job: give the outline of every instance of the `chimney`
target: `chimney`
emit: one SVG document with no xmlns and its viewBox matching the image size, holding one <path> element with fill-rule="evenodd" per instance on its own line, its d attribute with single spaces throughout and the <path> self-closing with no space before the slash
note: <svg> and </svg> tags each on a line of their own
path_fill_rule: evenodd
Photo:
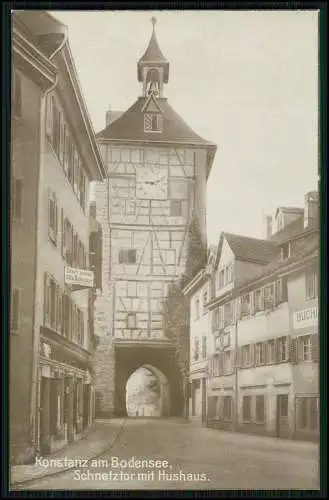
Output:
<svg viewBox="0 0 329 500">
<path fill-rule="evenodd" d="M 304 229 L 305 229 L 313 223 L 318 220 L 319 216 L 319 195 L 317 191 L 311 191 L 307 193 L 306 193 L 305 197 L 304 216 Z"/>
<path fill-rule="evenodd" d="M 265 239 L 270 239 L 273 233 L 273 227 L 272 216 L 270 215 L 265 215 L 264 220 L 265 223 L 264 234 Z"/>
<path fill-rule="evenodd" d="M 111 122 L 111 107 L 109 104 L 109 107 L 107 111 L 106 112 L 106 126 L 108 126 Z"/>
</svg>

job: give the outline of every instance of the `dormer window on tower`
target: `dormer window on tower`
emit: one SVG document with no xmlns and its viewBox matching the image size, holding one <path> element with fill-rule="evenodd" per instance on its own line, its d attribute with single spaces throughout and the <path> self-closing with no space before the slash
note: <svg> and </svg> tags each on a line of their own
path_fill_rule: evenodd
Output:
<svg viewBox="0 0 329 500">
<path fill-rule="evenodd" d="M 144 132 L 162 132 L 163 130 L 163 118 L 161 114 L 159 113 L 145 113 L 144 116 Z"/>
</svg>

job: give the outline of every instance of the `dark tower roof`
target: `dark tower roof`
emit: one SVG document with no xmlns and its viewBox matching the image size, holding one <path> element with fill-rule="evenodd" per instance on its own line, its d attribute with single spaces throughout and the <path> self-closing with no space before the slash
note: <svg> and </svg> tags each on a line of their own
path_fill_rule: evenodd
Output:
<svg viewBox="0 0 329 500">
<path fill-rule="evenodd" d="M 163 54 L 161 50 L 156 36 L 155 29 L 156 19 L 152 16 L 153 31 L 147 48 L 145 52 L 138 62 L 138 81 L 142 82 L 143 80 L 142 70 L 143 66 L 161 65 L 164 69 L 164 83 L 167 83 L 169 78 L 169 63 Z"/>
</svg>

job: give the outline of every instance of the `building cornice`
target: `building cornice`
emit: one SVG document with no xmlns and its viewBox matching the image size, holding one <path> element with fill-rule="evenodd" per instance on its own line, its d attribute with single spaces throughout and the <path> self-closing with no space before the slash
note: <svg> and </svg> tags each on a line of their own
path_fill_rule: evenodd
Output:
<svg viewBox="0 0 329 500">
<path fill-rule="evenodd" d="M 14 25 L 13 30 L 12 46 L 14 61 L 15 63 L 17 61 L 18 65 L 24 69 L 30 70 L 32 78 L 37 81 L 37 83 L 45 89 L 51 86 L 56 82 L 57 68 L 43 53 L 24 37 Z"/>
</svg>

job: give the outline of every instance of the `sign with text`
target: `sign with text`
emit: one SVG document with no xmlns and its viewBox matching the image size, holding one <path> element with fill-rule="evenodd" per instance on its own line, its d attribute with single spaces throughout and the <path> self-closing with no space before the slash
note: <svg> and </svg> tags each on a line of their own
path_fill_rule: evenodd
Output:
<svg viewBox="0 0 329 500">
<path fill-rule="evenodd" d="M 64 274 L 65 283 L 69 285 L 75 285 L 87 288 L 92 288 L 94 285 L 94 272 L 89 270 L 82 269 L 69 267 L 65 267 Z"/>
<path fill-rule="evenodd" d="M 310 308 L 298 311 L 293 314 L 293 325 L 294 329 L 300 329 L 315 326 L 318 324 L 318 308 L 319 307 L 315 306 Z"/>
</svg>

